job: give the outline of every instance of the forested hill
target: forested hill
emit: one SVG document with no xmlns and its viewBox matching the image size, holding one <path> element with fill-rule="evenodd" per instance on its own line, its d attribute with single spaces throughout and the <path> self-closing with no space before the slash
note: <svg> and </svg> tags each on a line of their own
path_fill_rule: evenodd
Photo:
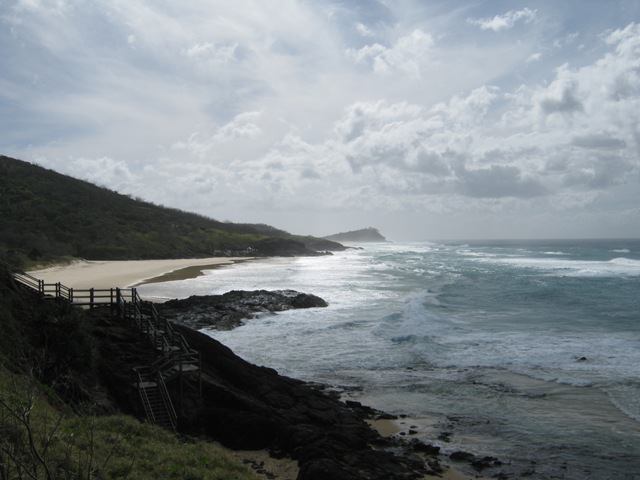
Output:
<svg viewBox="0 0 640 480">
<path fill-rule="evenodd" d="M 319 251 L 344 249 L 339 243 L 313 237 L 296 236 L 267 225 L 241 224 L 222 222 L 199 215 L 152 204 L 16 159 L 0 155 L 0 258 L 18 265 L 70 257 L 99 260 L 183 258 L 202 257 L 217 255 L 310 255 Z"/>
</svg>

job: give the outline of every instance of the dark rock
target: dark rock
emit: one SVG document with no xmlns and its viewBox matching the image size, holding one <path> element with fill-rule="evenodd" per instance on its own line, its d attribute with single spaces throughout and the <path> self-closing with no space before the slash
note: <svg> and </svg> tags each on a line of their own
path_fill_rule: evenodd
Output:
<svg viewBox="0 0 640 480">
<path fill-rule="evenodd" d="M 444 470 L 440 463 L 435 459 L 431 459 L 427 460 L 428 469 L 427 474 L 439 476 L 444 472 Z"/>
<path fill-rule="evenodd" d="M 496 467 L 503 464 L 497 458 L 489 456 L 486 456 L 481 458 L 477 458 L 470 463 L 476 470 L 481 471 L 487 468 Z"/>
<path fill-rule="evenodd" d="M 291 290 L 279 290 L 273 291 L 258 290 L 254 291 L 231 291 L 221 295 L 199 296 L 192 296 L 186 299 L 177 299 L 171 300 L 157 306 L 158 310 L 168 319 L 194 328 L 202 328 L 206 327 L 222 330 L 232 329 L 242 324 L 243 320 L 252 318 L 261 313 L 270 313 L 292 309 L 326 307 L 327 303 L 320 297 Z"/>
<path fill-rule="evenodd" d="M 378 419 L 393 420 L 397 420 L 399 417 L 396 415 L 381 412 L 375 417 Z"/>
<path fill-rule="evenodd" d="M 468 452 L 460 451 L 455 451 L 449 455 L 450 459 L 456 461 L 466 461 L 471 462 L 475 460 L 476 458 L 474 454 Z"/>
<path fill-rule="evenodd" d="M 428 455 L 438 455 L 440 452 L 440 447 L 424 443 L 414 438 L 409 444 L 414 451 L 424 453 Z"/>
<path fill-rule="evenodd" d="M 320 255 L 320 253 L 307 247 L 304 243 L 293 239 L 270 237 L 254 242 L 251 246 L 254 251 L 263 256 L 307 256 Z"/>
<path fill-rule="evenodd" d="M 182 334 L 191 347 L 200 353 L 202 372 L 202 398 L 197 393 L 197 380 L 184 379 L 182 403 L 178 402 L 181 386 L 178 378 L 167 382 L 168 390 L 174 395 L 179 418 L 178 425 L 180 432 L 189 436 L 212 439 L 234 449 L 262 449 L 295 459 L 301 468 L 298 480 L 323 479 L 410 480 L 422 478 L 428 468 L 413 449 L 400 447 L 397 440 L 382 437 L 366 423 L 365 419 L 378 412 L 353 402 L 348 405 L 316 385 L 279 375 L 272 369 L 254 365 L 235 355 L 230 349 L 208 336 L 182 325 L 174 324 L 174 329 Z M 155 348 L 135 331 L 121 324 L 107 313 L 103 319 L 94 318 L 102 371 L 106 382 L 124 410 L 144 418 L 137 391 L 133 388 L 130 374 L 132 366 L 152 364 L 156 356 Z"/>
<path fill-rule="evenodd" d="M 583 362 L 587 361 L 587 357 L 583 356 L 575 359 L 579 362 Z"/>
<path fill-rule="evenodd" d="M 509 475 L 503 472 L 500 472 L 492 476 L 492 478 L 496 478 L 498 480 L 507 480 L 510 478 Z"/>
<path fill-rule="evenodd" d="M 391 440 L 383 438 L 365 422 L 367 407 L 358 408 L 358 402 L 351 402 L 349 406 L 312 385 L 276 374 L 273 370 L 253 365 L 236 356 L 225 346 L 205 335 L 182 326 L 176 325 L 192 347 L 201 352 L 203 371 L 203 413 L 184 426 L 185 433 L 210 437 L 235 448 L 250 449 L 265 448 L 285 453 L 298 461 L 300 466 L 299 480 L 334 479 L 406 480 L 419 478 L 425 471 L 424 462 L 414 459 L 408 454 L 397 454 L 371 448 L 374 444 L 383 449 L 397 449 Z"/>
</svg>

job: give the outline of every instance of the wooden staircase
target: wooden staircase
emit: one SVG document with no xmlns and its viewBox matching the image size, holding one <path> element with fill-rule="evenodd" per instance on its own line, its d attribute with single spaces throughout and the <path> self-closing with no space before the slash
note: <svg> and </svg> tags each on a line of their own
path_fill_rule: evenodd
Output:
<svg viewBox="0 0 640 480">
<path fill-rule="evenodd" d="M 144 410 L 147 418 L 150 422 L 168 429 L 175 430 L 177 425 L 177 416 L 172 402 L 162 375 L 147 368 L 143 367 L 136 367 L 134 370 L 138 376 L 137 387 Z"/>
<path fill-rule="evenodd" d="M 150 365 L 138 366 L 133 369 L 134 375 L 132 385 L 137 389 L 147 421 L 176 431 L 178 420 L 173 400 L 182 408 L 185 389 L 195 389 L 197 395 L 201 397 L 201 364 L 199 352 L 191 348 L 185 338 L 173 328 L 170 322 L 160 315 L 152 302 L 142 300 L 135 288 L 123 289 L 118 288 L 104 289 L 71 289 L 59 283 L 49 284 L 26 273 L 14 273 L 13 278 L 18 284 L 38 292 L 42 297 L 63 301 L 72 305 L 93 308 L 97 306 L 111 306 L 111 312 L 125 321 L 133 328 L 144 335 L 157 352 L 157 359 Z M 167 389 L 167 382 L 176 383 L 174 391 L 174 400 Z"/>
</svg>

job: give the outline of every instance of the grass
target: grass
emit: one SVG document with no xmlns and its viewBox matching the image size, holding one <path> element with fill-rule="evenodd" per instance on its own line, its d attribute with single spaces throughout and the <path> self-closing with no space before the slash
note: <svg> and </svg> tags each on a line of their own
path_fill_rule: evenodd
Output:
<svg viewBox="0 0 640 480">
<path fill-rule="evenodd" d="M 123 415 L 103 416 L 78 416 L 66 410 L 50 391 L 28 376 L 13 374 L 0 366 L 0 480 L 35 479 L 133 479 L 254 480 L 259 477 L 214 445 L 203 441 L 185 441 L 170 432 Z"/>
</svg>

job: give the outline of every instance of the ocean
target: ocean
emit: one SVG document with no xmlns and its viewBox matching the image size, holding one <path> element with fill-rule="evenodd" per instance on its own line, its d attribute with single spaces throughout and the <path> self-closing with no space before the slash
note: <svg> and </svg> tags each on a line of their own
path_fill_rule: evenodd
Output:
<svg viewBox="0 0 640 480">
<path fill-rule="evenodd" d="M 329 308 L 291 311 L 255 318 L 236 330 L 206 332 L 249 361 L 274 368 L 283 374 L 333 386 L 347 396 L 391 413 L 408 415 L 417 437 L 440 446 L 446 454 L 460 449 L 477 454 L 494 456 L 505 462 L 504 470 L 519 478 L 608 479 L 640 479 L 640 240 L 555 240 L 551 241 L 484 241 L 363 244 L 362 248 L 320 257 L 264 259 L 215 270 L 200 278 L 142 286 L 139 290 L 144 297 L 170 298 L 219 293 L 234 289 L 293 289 L 319 295 L 329 302 Z"/>
</svg>

